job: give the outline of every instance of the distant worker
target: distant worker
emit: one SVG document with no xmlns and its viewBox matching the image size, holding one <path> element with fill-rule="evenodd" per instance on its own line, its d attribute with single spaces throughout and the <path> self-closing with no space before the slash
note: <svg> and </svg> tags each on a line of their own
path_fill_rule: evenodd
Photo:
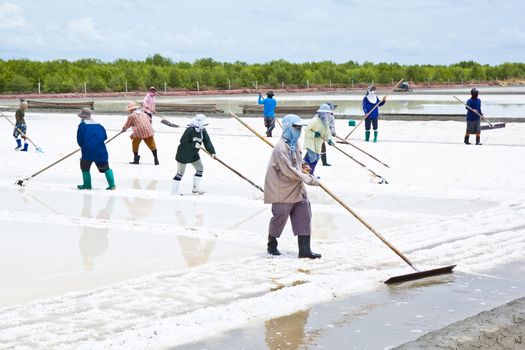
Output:
<svg viewBox="0 0 525 350">
<path fill-rule="evenodd" d="M 273 91 L 268 91 L 267 98 L 263 98 L 260 93 L 258 99 L 258 104 L 265 106 L 263 111 L 264 117 L 264 124 L 267 129 L 266 133 L 267 137 L 272 137 L 272 131 L 275 127 L 275 109 L 278 102 L 273 98 L 274 94 Z"/>
<path fill-rule="evenodd" d="M 377 142 L 378 131 L 378 127 L 379 107 L 384 105 L 386 101 L 386 96 L 383 96 L 382 101 L 375 95 L 376 87 L 372 85 L 367 88 L 366 96 L 363 99 L 363 110 L 366 116 L 371 110 L 372 112 L 365 118 L 365 141 L 369 142 L 370 134 L 370 130 L 372 125 L 374 132 L 374 137 L 373 142 Z"/>
<path fill-rule="evenodd" d="M 130 102 L 125 110 L 130 113 L 126 122 L 122 128 L 123 132 L 131 127 L 133 132 L 130 136 L 132 140 L 132 149 L 134 156 L 134 160 L 129 164 L 139 164 L 140 156 L 138 152 L 140 144 L 143 140 L 152 152 L 154 159 L 154 164 L 159 166 L 159 162 L 157 154 L 157 149 L 154 138 L 154 131 L 148 116 L 144 112 L 140 111 L 140 106 L 135 102 Z"/>
<path fill-rule="evenodd" d="M 330 119 L 333 111 L 328 104 L 321 104 L 316 114 L 305 128 L 304 148 L 307 150 L 304 160 L 310 169 L 310 174 L 313 174 L 322 152 L 322 144 L 326 141 L 329 145 L 333 145 L 330 128 Z"/>
<path fill-rule="evenodd" d="M 82 172 L 83 184 L 76 187 L 81 190 L 92 190 L 90 167 L 94 161 L 100 173 L 104 173 L 108 184 L 107 190 L 116 190 L 113 172 L 109 167 L 108 154 L 105 143 L 107 136 L 105 128 L 100 124 L 94 121 L 91 117 L 91 110 L 88 108 L 83 108 L 78 115 L 81 120 L 77 130 L 77 142 L 81 149 L 81 154 L 80 167 Z"/>
<path fill-rule="evenodd" d="M 483 115 L 481 111 L 481 101 L 478 97 L 479 92 L 475 87 L 471 91 L 471 98 L 467 102 L 468 107 L 464 107 L 467 109 L 466 122 L 466 132 L 464 138 L 464 143 L 468 145 L 472 143 L 469 142 L 469 134 L 476 134 L 476 145 L 482 145 L 480 141 L 481 129 L 481 120 L 480 115 Z M 475 112 L 470 109 L 477 111 L 479 115 Z M 467 108 L 470 107 L 471 109 Z"/>
<path fill-rule="evenodd" d="M 144 98 L 143 101 L 142 110 L 149 116 L 150 120 L 151 123 L 152 121 L 152 117 L 155 112 L 156 114 L 156 88 L 152 86 L 152 87 L 149 88 L 148 92 Z"/>
<path fill-rule="evenodd" d="M 331 136 L 334 137 L 336 136 L 335 125 L 335 111 L 336 105 L 330 102 L 325 103 L 329 106 L 333 113 L 329 114 L 329 125 Z M 322 165 L 325 166 L 330 166 L 332 165 L 327 162 L 326 147 L 326 142 L 323 142 L 321 149 L 321 155 Z"/>
<path fill-rule="evenodd" d="M 319 180 L 314 176 L 304 171 L 301 148 L 299 143 L 302 127 L 306 125 L 298 116 L 290 114 L 283 117 L 283 131 L 282 136 L 276 144 L 274 148 L 266 170 L 264 189 L 264 203 L 272 204 L 272 217 L 269 224 L 267 248 L 268 255 L 282 255 L 277 248 L 279 238 L 289 218 L 291 222 L 293 234 L 297 236 L 299 252 L 297 257 L 314 259 L 321 258 L 320 254 L 313 253 L 310 246 L 311 238 L 311 222 L 312 216 L 311 207 L 304 184 L 315 186 L 319 186 Z"/>
<path fill-rule="evenodd" d="M 204 145 L 204 147 L 215 159 L 215 150 L 208 134 L 205 128 L 208 124 L 207 117 L 203 114 L 197 114 L 190 122 L 187 126 L 187 128 L 181 137 L 175 158 L 177 162 L 177 172 L 172 182 L 172 189 L 171 193 L 175 195 L 179 194 L 179 186 L 186 169 L 186 165 L 189 163 L 193 166 L 196 172 L 193 178 L 193 185 L 192 194 L 201 194 L 205 193 L 201 189 L 201 185 L 204 167 L 201 159 L 199 153 L 201 146 Z"/>
<path fill-rule="evenodd" d="M 17 144 L 16 151 L 20 150 L 21 151 L 28 151 L 28 141 L 25 135 L 27 130 L 27 126 L 25 120 L 25 112 L 28 107 L 28 101 L 21 101 L 19 107 L 16 111 L 15 114 L 16 121 L 15 126 L 13 133 L 13 137 L 15 138 Z M 22 149 L 22 138 L 24 141 L 24 146 Z"/>
</svg>

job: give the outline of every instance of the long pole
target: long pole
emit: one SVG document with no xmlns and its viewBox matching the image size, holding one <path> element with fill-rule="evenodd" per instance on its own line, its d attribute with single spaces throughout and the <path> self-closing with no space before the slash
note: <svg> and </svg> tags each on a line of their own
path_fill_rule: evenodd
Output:
<svg viewBox="0 0 525 350">
<path fill-rule="evenodd" d="M 351 146 L 362 152 L 383 165 L 388 168 L 390 168 L 387 164 L 383 162 L 369 153 L 351 143 L 347 140 L 343 139 L 343 138 L 336 135 L 335 137 L 340 140 L 341 143 L 350 145 Z"/>
<path fill-rule="evenodd" d="M 22 186 L 24 185 L 24 181 L 26 181 L 38 175 L 46 170 L 47 170 L 55 165 L 71 156 L 81 150 L 80 147 L 72 152 L 63 157 L 51 164 L 42 169 L 28 177 L 20 180 L 17 180 L 16 183 L 17 185 Z M 115 135 L 111 138 L 105 141 L 105 145 L 111 141 L 124 132 L 125 131 L 121 131 Z"/>
<path fill-rule="evenodd" d="M 378 238 L 390 248 L 395 253 L 411 267 L 416 271 L 418 271 L 409 260 L 406 256 L 405 256 L 391 244 L 376 230 L 367 222 L 355 212 L 338 197 L 333 193 L 325 186 L 321 183 L 318 185 L 329 195 L 340 204 L 348 211 L 367 228 Z M 246 124 L 237 116 L 233 112 L 229 112 L 232 116 L 251 131 L 262 140 L 266 142 L 271 148 L 275 147 L 260 135 L 254 129 L 250 127 Z"/>
<path fill-rule="evenodd" d="M 243 179 L 262 192 L 264 192 L 263 188 L 256 184 L 252 181 L 244 176 L 239 172 L 224 162 L 216 156 L 214 157 L 212 157 L 214 159 L 227 168 Z M 211 155 L 212 156 L 207 150 L 201 147 L 202 150 L 211 157 Z"/>
<path fill-rule="evenodd" d="M 491 128 L 493 128 L 494 127 L 492 123 L 485 117 L 476 110 L 467 105 L 465 102 L 455 96 L 452 97 L 454 98 L 465 105 L 467 108 L 476 114 L 488 123 Z"/>
<path fill-rule="evenodd" d="M 0 111 L 0 115 L 6 119 L 12 125 L 16 128 L 19 133 L 33 145 L 38 152 L 44 153 L 43 149 L 42 148 L 37 146 L 30 138 L 17 127 L 16 126 L 8 117 L 1 112 Z"/>
<path fill-rule="evenodd" d="M 388 184 L 388 181 L 384 178 L 376 173 L 370 169 L 364 164 L 360 162 L 343 150 L 335 145 L 336 144 L 332 144 L 332 148 L 333 147 L 351 159 L 355 162 L 360 165 L 366 169 L 372 174 L 377 177 L 381 180 L 380 183 L 383 183 Z"/>
<path fill-rule="evenodd" d="M 350 132 L 345 138 L 345 140 L 348 139 L 348 138 L 371 113 L 379 106 L 379 103 L 377 103 L 363 118 Z M 383 99 L 397 87 L 404 79 L 402 79 L 394 85 L 384 96 Z"/>
</svg>

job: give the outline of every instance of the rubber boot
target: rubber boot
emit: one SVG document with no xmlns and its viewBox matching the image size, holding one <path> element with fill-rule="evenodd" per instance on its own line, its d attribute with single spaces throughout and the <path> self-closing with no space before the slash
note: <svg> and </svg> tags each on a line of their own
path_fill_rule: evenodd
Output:
<svg viewBox="0 0 525 350">
<path fill-rule="evenodd" d="M 365 141 L 368 142 L 370 137 L 370 132 L 371 131 L 367 130 L 365 132 Z"/>
<path fill-rule="evenodd" d="M 301 258 L 305 258 L 316 259 L 321 258 L 321 254 L 314 253 L 311 251 L 310 244 L 310 240 L 311 236 L 309 235 L 298 235 L 298 244 L 299 250 L 298 257 Z"/>
<path fill-rule="evenodd" d="M 330 166 L 332 165 L 327 162 L 327 158 L 326 153 L 322 153 L 324 154 L 321 154 L 322 165 L 325 166 Z"/>
<path fill-rule="evenodd" d="M 464 138 L 464 143 L 468 145 L 472 144 L 469 142 L 469 136 L 467 133 Z"/>
<path fill-rule="evenodd" d="M 373 142 L 376 143 L 377 141 L 378 131 L 374 131 L 374 137 Z"/>
<path fill-rule="evenodd" d="M 192 193 L 195 194 L 203 194 L 206 192 L 201 191 L 201 188 L 202 176 L 193 176 L 193 186 Z"/>
<path fill-rule="evenodd" d="M 92 188 L 91 180 L 91 176 L 89 171 L 82 171 L 83 183 L 83 185 L 79 185 L 76 187 L 80 190 L 91 190 Z"/>
<path fill-rule="evenodd" d="M 115 184 L 113 171 L 110 169 L 109 169 L 104 172 L 106 179 L 108 183 L 108 188 L 107 186 L 106 190 L 115 190 L 116 188 Z"/>
<path fill-rule="evenodd" d="M 480 141 L 480 136 L 476 136 L 476 145 L 482 145 L 482 143 Z"/>
<path fill-rule="evenodd" d="M 130 164 L 139 164 L 140 156 L 139 157 L 138 153 L 134 153 L 134 159 L 131 163 L 130 161 Z"/>
<path fill-rule="evenodd" d="M 268 237 L 267 250 L 268 254 L 276 256 L 281 255 L 281 254 L 277 248 L 278 244 L 277 238 L 270 235 L 268 235 Z"/>
<path fill-rule="evenodd" d="M 24 148 L 20 150 L 23 151 L 27 152 L 28 150 L 28 143 L 25 143 L 24 146 Z"/>
<path fill-rule="evenodd" d="M 180 180 L 175 180 L 174 178 L 172 181 L 171 194 L 174 195 L 179 195 L 179 190 Z"/>
<path fill-rule="evenodd" d="M 157 150 L 153 150 L 152 152 L 154 157 L 154 163 L 155 165 L 159 165 L 159 161 L 157 155 Z"/>
<path fill-rule="evenodd" d="M 17 151 L 21 149 L 22 147 L 21 139 L 16 139 L 17 145 L 17 147 L 13 150 Z"/>
</svg>

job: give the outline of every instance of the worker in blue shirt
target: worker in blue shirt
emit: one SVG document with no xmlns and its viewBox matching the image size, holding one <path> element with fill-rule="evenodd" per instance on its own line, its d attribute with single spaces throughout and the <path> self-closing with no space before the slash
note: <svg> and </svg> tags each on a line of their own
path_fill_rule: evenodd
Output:
<svg viewBox="0 0 525 350">
<path fill-rule="evenodd" d="M 263 98 L 260 93 L 258 99 L 258 104 L 264 105 L 264 124 L 267 129 L 266 132 L 267 137 L 272 137 L 272 131 L 275 127 L 275 113 L 274 113 L 277 103 L 277 101 L 273 98 L 274 94 L 273 91 L 268 91 L 267 98 Z"/>
<path fill-rule="evenodd" d="M 467 123 L 465 136 L 464 141 L 465 144 L 470 144 L 469 139 L 469 134 L 476 134 L 476 145 L 481 145 L 480 139 L 481 129 L 481 121 L 479 115 L 483 115 L 481 111 L 481 101 L 478 97 L 479 92 L 475 87 L 471 91 L 471 98 L 467 102 L 467 108 L 466 123 Z M 473 111 L 471 110 L 476 110 L 479 114 Z"/>
<path fill-rule="evenodd" d="M 368 114 L 365 120 L 365 141 L 369 141 L 370 135 L 370 129 L 372 125 L 374 132 L 374 137 L 373 142 L 377 142 L 378 130 L 378 121 L 379 113 L 378 109 L 375 105 L 382 106 L 386 103 L 386 95 L 380 100 L 375 94 L 376 88 L 373 84 L 367 88 L 367 93 L 363 100 L 363 110 L 366 116 Z"/>
</svg>

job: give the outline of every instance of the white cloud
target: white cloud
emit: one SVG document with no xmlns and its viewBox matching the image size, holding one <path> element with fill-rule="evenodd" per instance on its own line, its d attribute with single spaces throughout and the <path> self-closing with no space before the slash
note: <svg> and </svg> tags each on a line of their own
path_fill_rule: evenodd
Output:
<svg viewBox="0 0 525 350">
<path fill-rule="evenodd" d="M 95 28 L 95 24 L 92 18 L 88 17 L 78 18 L 70 21 L 67 25 L 69 31 L 69 35 L 76 38 L 80 40 L 88 40 L 105 41 L 109 38 L 101 34 L 100 31 Z"/>
<path fill-rule="evenodd" d="M 8 29 L 28 27 L 30 25 L 27 21 L 24 16 L 23 9 L 20 7 L 12 3 L 7 2 L 0 4 L 0 29 Z"/>
</svg>

